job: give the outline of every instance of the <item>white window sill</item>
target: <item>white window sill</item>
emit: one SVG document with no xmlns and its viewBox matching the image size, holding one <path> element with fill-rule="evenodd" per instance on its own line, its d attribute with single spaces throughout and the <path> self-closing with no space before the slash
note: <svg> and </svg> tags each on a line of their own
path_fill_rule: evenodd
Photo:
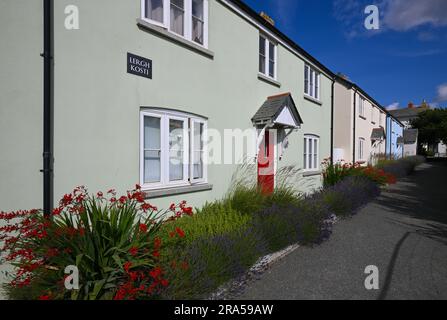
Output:
<svg viewBox="0 0 447 320">
<path fill-rule="evenodd" d="M 359 115 L 359 119 L 360 118 L 364 120 L 366 120 L 366 117 L 361 115 Z"/>
<path fill-rule="evenodd" d="M 281 83 L 274 79 L 261 73 L 258 73 L 258 79 L 264 81 L 277 87 L 281 87 Z"/>
<path fill-rule="evenodd" d="M 171 32 L 162 27 L 152 24 L 140 18 L 137 19 L 137 24 L 140 29 L 154 33 L 167 39 L 174 43 L 187 48 L 205 56 L 211 59 L 215 58 L 214 57 L 214 52 L 200 45 L 186 39 Z"/>
<path fill-rule="evenodd" d="M 310 96 L 306 94 L 304 94 L 304 98 L 309 101 L 319 105 L 322 105 L 322 102 L 321 101 Z"/>
<path fill-rule="evenodd" d="M 160 198 L 163 197 L 183 194 L 196 192 L 207 191 L 212 190 L 213 186 L 213 185 L 205 183 L 204 184 L 200 184 L 184 186 L 178 187 L 164 188 L 149 190 L 143 190 L 146 199 Z"/>
<path fill-rule="evenodd" d="M 322 174 L 321 170 L 307 170 L 309 171 L 304 171 L 303 173 L 303 177 L 307 177 L 320 175 Z"/>
</svg>

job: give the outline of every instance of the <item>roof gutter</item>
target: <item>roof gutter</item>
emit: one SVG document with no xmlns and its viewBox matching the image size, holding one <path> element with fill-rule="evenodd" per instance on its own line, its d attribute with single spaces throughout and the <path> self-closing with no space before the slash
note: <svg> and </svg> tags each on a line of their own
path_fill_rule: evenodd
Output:
<svg viewBox="0 0 447 320">
<path fill-rule="evenodd" d="M 53 160 L 52 145 L 53 141 L 52 136 L 53 132 L 52 113 L 52 104 L 53 90 L 52 86 L 53 82 L 53 48 L 52 44 L 53 38 L 53 0 L 43 0 L 43 52 L 41 55 L 43 58 L 43 168 L 41 171 L 43 174 L 43 212 L 46 217 L 50 216 L 52 210 L 53 192 L 53 167 L 52 169 Z"/>
</svg>

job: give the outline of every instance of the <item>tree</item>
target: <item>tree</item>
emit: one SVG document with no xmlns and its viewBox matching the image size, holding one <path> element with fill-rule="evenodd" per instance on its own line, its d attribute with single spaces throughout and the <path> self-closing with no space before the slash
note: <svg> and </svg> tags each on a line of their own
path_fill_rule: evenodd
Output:
<svg viewBox="0 0 447 320">
<path fill-rule="evenodd" d="M 441 142 L 447 143 L 447 109 L 429 109 L 419 114 L 419 117 L 411 121 L 412 127 L 419 130 L 419 142 L 423 144 L 435 145 Z"/>
</svg>

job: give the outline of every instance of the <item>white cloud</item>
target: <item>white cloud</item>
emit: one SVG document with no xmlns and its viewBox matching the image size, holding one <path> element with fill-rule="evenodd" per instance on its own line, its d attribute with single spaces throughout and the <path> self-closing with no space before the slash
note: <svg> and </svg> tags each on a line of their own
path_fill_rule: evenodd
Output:
<svg viewBox="0 0 447 320">
<path fill-rule="evenodd" d="M 438 86 L 437 91 L 438 96 L 437 97 L 437 102 L 447 102 L 447 83 L 446 83 Z"/>
<path fill-rule="evenodd" d="M 373 36 L 384 32 L 390 30 L 401 32 L 406 31 L 422 26 L 440 27 L 447 26 L 447 0 L 376 0 L 374 4 L 378 6 L 380 15 L 380 30 L 367 30 L 363 27 L 366 16 L 363 9 L 372 2 L 368 0 L 333 0 L 333 15 L 343 26 L 345 30 L 345 34 L 348 38 L 352 38 L 352 35 L 357 36 Z M 434 35 L 428 32 L 420 32 L 417 37 L 422 41 L 430 41 L 435 39 Z"/>
<path fill-rule="evenodd" d="M 386 107 L 387 110 L 392 111 L 390 110 L 395 110 L 399 109 L 400 104 L 398 103 L 400 102 L 395 102 Z"/>
<path fill-rule="evenodd" d="M 430 25 L 436 27 L 447 25 L 447 1 L 443 0 L 387 0 L 386 10 L 384 16 L 384 21 L 387 27 L 396 31 L 406 31 L 424 25 Z"/>
</svg>

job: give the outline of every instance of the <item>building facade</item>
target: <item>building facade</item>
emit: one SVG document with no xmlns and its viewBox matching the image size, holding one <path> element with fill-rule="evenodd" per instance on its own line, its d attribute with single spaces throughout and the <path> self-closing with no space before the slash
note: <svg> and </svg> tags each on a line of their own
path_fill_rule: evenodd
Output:
<svg viewBox="0 0 447 320">
<path fill-rule="evenodd" d="M 344 77 L 337 76 L 334 89 L 334 161 L 357 162 L 364 164 L 374 163 L 378 157 L 385 154 L 386 150 L 386 140 L 387 128 L 386 124 L 387 114 L 386 110 L 365 92 L 359 87 Z"/>
<path fill-rule="evenodd" d="M 263 147 L 268 151 L 273 177 L 282 167 L 293 166 L 303 169 L 297 186 L 303 191 L 310 191 L 321 186 L 320 162 L 331 155 L 331 88 L 333 75 L 327 68 L 240 1 L 215 0 L 71 1 L 54 1 L 53 113 L 52 117 L 53 183 L 54 200 L 80 185 L 85 185 L 92 191 L 114 189 L 123 192 L 140 183 L 155 206 L 166 208 L 171 203 L 186 200 L 194 207 L 221 197 L 227 192 L 241 159 L 256 164 Z M 1 3 L 0 18 L 2 22 L 1 37 L 9 46 L 0 50 L 2 60 L 0 125 L 1 135 L 0 147 L 3 152 L 0 168 L 0 210 L 42 207 L 42 166 L 43 122 L 42 107 L 43 93 L 42 46 L 43 28 L 41 0 L 20 1 L 6 0 Z M 262 107 L 281 96 L 287 98 L 287 107 L 260 122 L 253 118 Z M 224 147 L 227 130 L 231 140 L 242 131 L 250 146 L 242 153 L 229 156 Z M 79 11 L 79 29 L 66 29 L 67 7 L 76 5 Z M 276 129 L 278 135 L 266 142 L 266 136 Z M 17 12 L 26 22 L 16 19 Z M 211 135 L 215 143 L 209 147 Z"/>
<path fill-rule="evenodd" d="M 404 148 L 403 137 L 404 125 L 398 120 L 389 114 L 388 113 L 387 120 L 387 138 L 386 136 L 387 141 L 387 145 L 386 152 L 387 158 L 396 159 L 402 158 L 404 155 Z"/>
</svg>

